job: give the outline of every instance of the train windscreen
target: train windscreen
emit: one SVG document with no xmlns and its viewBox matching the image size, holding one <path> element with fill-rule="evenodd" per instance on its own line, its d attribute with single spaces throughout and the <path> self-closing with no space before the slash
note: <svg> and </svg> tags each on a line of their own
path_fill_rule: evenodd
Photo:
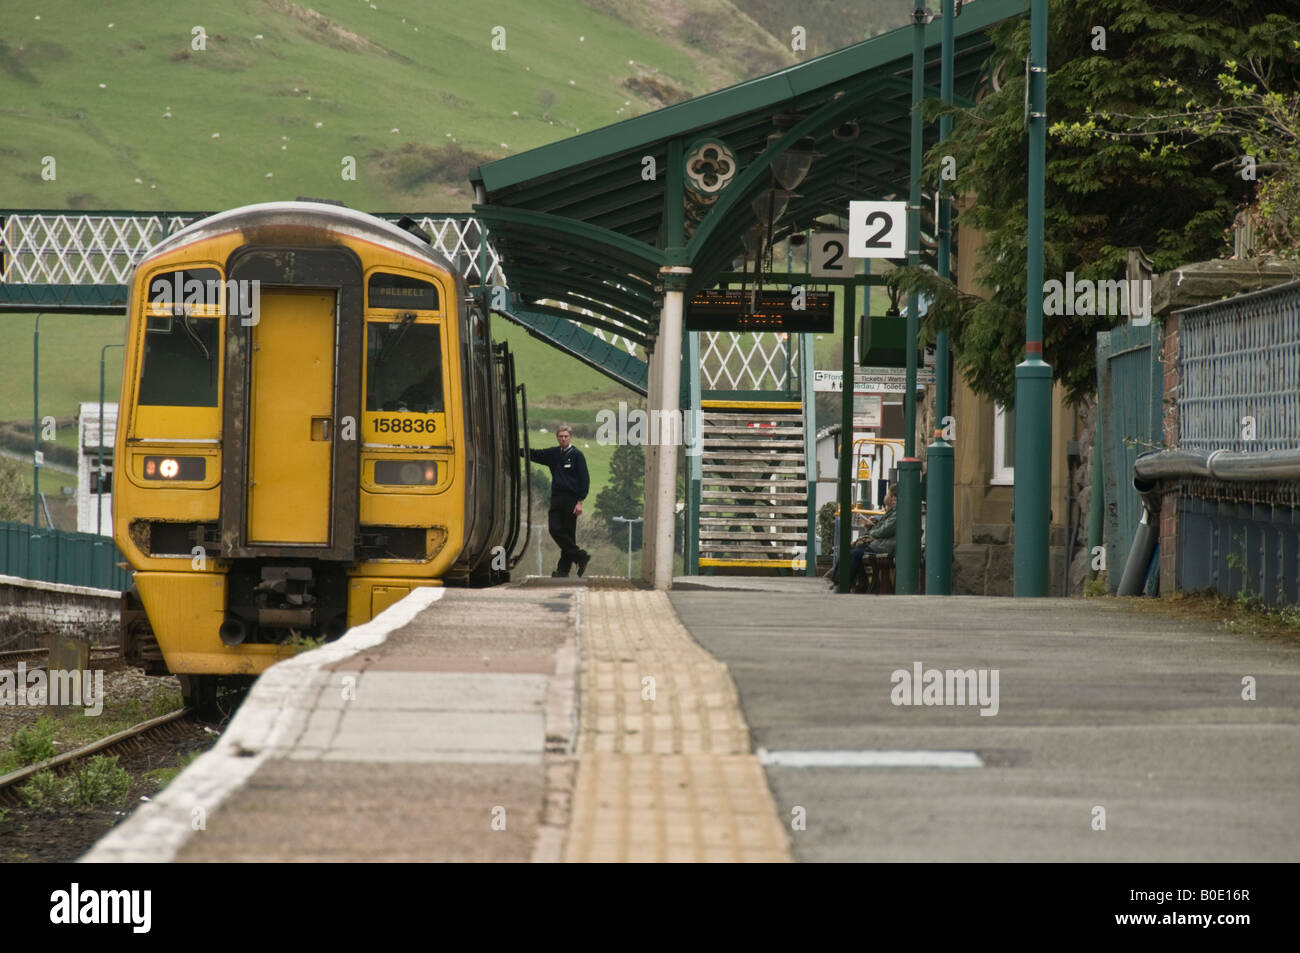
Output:
<svg viewBox="0 0 1300 953">
<path fill-rule="evenodd" d="M 147 317 L 143 364 L 139 387 L 139 403 L 143 405 L 214 407 L 218 404 L 219 340 L 220 321 L 215 317 L 179 316 Z"/>
<path fill-rule="evenodd" d="M 412 313 L 396 322 L 372 322 L 368 324 L 367 351 L 367 387 L 366 410 L 372 412 L 443 413 L 444 409 L 440 323 L 416 323 Z"/>
</svg>

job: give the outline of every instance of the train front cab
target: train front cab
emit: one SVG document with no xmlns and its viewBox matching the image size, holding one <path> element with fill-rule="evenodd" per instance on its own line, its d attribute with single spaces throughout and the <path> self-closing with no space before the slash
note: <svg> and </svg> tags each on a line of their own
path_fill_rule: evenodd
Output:
<svg viewBox="0 0 1300 953">
<path fill-rule="evenodd" d="M 330 638 L 371 617 L 418 585 L 437 585 L 459 554 L 466 510 L 463 450 L 457 440 L 462 389 L 458 364 L 441 356 L 460 352 L 454 280 L 411 257 L 369 246 L 365 265 L 350 247 L 240 247 L 238 231 L 147 262 L 137 272 L 122 398 L 121 491 L 115 501 L 115 535 L 135 570 L 139 597 L 167 669 L 175 673 L 254 674 L 298 650 L 294 636 Z M 168 302 L 151 303 L 147 290 L 179 272 L 181 279 L 221 284 L 221 303 L 180 312 Z M 259 281 L 262 295 L 256 317 L 227 308 L 227 281 Z"/>
</svg>

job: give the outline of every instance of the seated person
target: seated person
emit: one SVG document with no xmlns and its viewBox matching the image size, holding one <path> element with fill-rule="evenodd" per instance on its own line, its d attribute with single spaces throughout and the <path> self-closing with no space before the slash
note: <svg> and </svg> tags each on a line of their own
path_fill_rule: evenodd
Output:
<svg viewBox="0 0 1300 953">
<path fill-rule="evenodd" d="M 852 543 L 850 585 L 857 579 L 865 554 L 869 552 L 879 555 L 892 555 L 896 549 L 897 495 L 897 487 L 890 487 L 884 501 L 886 511 L 878 517 L 868 518 L 870 528 L 867 533 L 860 537 Z M 836 584 L 838 561 L 827 575 L 833 588 Z"/>
</svg>

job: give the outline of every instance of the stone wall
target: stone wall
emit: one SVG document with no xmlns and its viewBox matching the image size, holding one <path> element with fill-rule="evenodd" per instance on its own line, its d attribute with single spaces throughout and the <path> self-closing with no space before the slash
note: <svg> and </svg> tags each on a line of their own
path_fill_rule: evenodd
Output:
<svg viewBox="0 0 1300 953">
<path fill-rule="evenodd" d="M 75 635 L 96 640 L 104 644 L 116 644 L 119 633 L 120 592 L 59 584 L 0 575 L 0 651 L 27 648 L 45 648 L 45 637 L 51 634 Z"/>
<path fill-rule="evenodd" d="M 975 524 L 972 528 L 972 542 L 955 545 L 951 588 L 954 595 L 1014 596 L 1014 528 L 1011 524 L 997 523 L 993 524 Z M 1061 526 L 1053 525 L 1050 534 L 1050 550 L 1051 570 L 1049 591 L 1050 595 L 1060 595 L 1064 553 L 1064 532 Z"/>
<path fill-rule="evenodd" d="M 1078 504 L 1075 509 L 1076 528 L 1073 551 L 1070 555 L 1069 595 L 1081 595 L 1085 583 L 1092 575 L 1092 554 L 1088 546 L 1088 532 L 1092 502 L 1093 468 L 1095 457 L 1097 410 L 1095 399 L 1091 399 L 1077 407 L 1079 464 L 1074 470 L 1071 487 Z"/>
</svg>

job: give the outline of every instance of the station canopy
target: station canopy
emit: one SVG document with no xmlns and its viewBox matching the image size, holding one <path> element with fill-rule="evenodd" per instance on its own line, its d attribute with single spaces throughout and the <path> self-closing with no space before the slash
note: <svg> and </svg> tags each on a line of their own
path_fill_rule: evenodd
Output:
<svg viewBox="0 0 1300 953">
<path fill-rule="evenodd" d="M 688 295 L 711 287 L 737 262 L 831 216 L 845 218 L 848 200 L 908 197 L 913 29 L 909 25 L 786 69 L 656 111 L 481 166 L 470 173 L 480 201 L 476 208 L 502 261 L 513 309 L 566 318 L 652 347 L 662 298 L 661 267 L 689 266 Z M 966 4 L 955 21 L 954 100 L 970 105 L 989 81 L 990 26 L 1026 10 L 1026 0 L 979 0 Z M 941 18 L 925 26 L 925 96 L 939 98 Z M 926 149 L 938 139 L 935 123 L 926 123 Z M 669 246 L 665 234 L 684 234 L 684 242 Z"/>
</svg>

